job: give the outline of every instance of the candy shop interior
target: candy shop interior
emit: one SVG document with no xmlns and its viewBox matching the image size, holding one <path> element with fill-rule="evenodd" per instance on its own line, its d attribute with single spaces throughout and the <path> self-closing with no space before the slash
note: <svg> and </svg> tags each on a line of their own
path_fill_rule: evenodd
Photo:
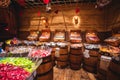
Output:
<svg viewBox="0 0 120 80">
<path fill-rule="evenodd" d="M 0 80 L 120 80 L 120 0 L 0 0 Z"/>
</svg>

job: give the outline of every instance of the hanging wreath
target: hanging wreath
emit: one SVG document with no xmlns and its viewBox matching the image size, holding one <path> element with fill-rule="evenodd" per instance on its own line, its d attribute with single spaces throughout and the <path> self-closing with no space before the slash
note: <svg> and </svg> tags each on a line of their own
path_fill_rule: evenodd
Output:
<svg viewBox="0 0 120 80">
<path fill-rule="evenodd" d="M 9 6 L 10 4 L 10 0 L 0 0 L 0 6 L 1 8 L 5 8 Z"/>
</svg>

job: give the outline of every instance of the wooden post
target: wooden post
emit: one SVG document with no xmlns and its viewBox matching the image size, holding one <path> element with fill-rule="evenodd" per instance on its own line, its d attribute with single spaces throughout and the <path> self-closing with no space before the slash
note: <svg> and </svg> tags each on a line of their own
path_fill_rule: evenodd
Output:
<svg viewBox="0 0 120 80">
<path fill-rule="evenodd" d="M 66 22 L 65 21 L 65 17 L 62 9 L 63 21 L 64 19 L 65 29 L 67 30 Z"/>
</svg>

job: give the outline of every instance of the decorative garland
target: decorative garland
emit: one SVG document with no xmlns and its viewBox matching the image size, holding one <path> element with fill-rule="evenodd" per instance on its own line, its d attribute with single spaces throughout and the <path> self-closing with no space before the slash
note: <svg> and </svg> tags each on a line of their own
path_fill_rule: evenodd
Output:
<svg viewBox="0 0 120 80">
<path fill-rule="evenodd" d="M 9 6 L 10 4 L 10 0 L 0 0 L 0 6 L 1 8 L 5 8 Z"/>
</svg>

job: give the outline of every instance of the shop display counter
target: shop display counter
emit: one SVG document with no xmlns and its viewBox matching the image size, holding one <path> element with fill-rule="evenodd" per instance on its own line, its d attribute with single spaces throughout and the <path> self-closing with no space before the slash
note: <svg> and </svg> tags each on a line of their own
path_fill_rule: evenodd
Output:
<svg viewBox="0 0 120 80">
<path fill-rule="evenodd" d="M 46 40 L 46 42 L 49 41 L 50 41 L 51 34 L 50 30 L 42 30 L 41 33 L 40 38 L 39 36 L 39 41 L 45 42 Z"/>
<path fill-rule="evenodd" d="M 17 80 L 15 79 L 20 80 L 29 80 L 33 79 L 36 75 L 36 73 L 35 73 L 38 66 L 42 63 L 42 59 L 36 60 L 31 59 L 26 57 L 18 57 L 20 58 L 16 57 L 18 58 L 14 57 L 3 57 L 5 58 L 1 58 L 0 61 L 0 70 L 1 68 L 0 73 L 0 79 L 3 80 L 7 80 L 5 79 L 10 80 Z"/>
<path fill-rule="evenodd" d="M 70 36 L 70 42 L 73 43 L 80 43 L 82 40 L 80 33 L 80 31 L 78 30 L 71 30 L 70 33 L 69 38 Z"/>
<path fill-rule="evenodd" d="M 100 48 L 100 53 L 106 55 L 112 56 L 116 56 L 120 55 L 120 48 L 108 45 L 101 45 Z"/>
<path fill-rule="evenodd" d="M 119 46 L 120 44 L 120 35 L 118 34 L 114 35 L 113 36 L 106 39 L 104 41 L 109 44 L 113 46 Z"/>
<path fill-rule="evenodd" d="M 96 43 L 99 43 L 100 41 L 99 37 L 97 36 L 97 32 L 95 31 L 87 31 L 85 36 L 86 40 L 86 42 L 91 44 L 94 43 L 92 44 Z"/>
<path fill-rule="evenodd" d="M 66 36 L 64 35 L 66 34 L 64 30 L 59 30 L 61 31 L 57 30 L 56 30 L 54 34 L 54 41 L 57 42 L 65 41 Z"/>
<path fill-rule="evenodd" d="M 36 70 L 37 73 L 36 80 L 53 80 L 53 67 L 51 53 L 52 49 L 50 48 L 44 47 L 46 46 L 41 46 L 39 50 L 39 48 L 35 49 L 34 49 L 27 55 L 30 57 L 34 59 L 35 57 L 37 59 L 42 58 L 43 60 L 41 64 L 41 66 L 40 64 Z"/>
<path fill-rule="evenodd" d="M 83 61 L 83 69 L 84 69 L 90 72 L 95 73 L 97 72 L 97 67 L 99 59 L 99 48 L 100 44 L 92 44 L 84 43 L 85 49 L 84 53 L 83 51 L 84 56 Z"/>
<path fill-rule="evenodd" d="M 26 38 L 29 40 L 37 40 L 38 38 L 38 31 L 30 31 L 30 33 L 28 37 Z"/>
</svg>

